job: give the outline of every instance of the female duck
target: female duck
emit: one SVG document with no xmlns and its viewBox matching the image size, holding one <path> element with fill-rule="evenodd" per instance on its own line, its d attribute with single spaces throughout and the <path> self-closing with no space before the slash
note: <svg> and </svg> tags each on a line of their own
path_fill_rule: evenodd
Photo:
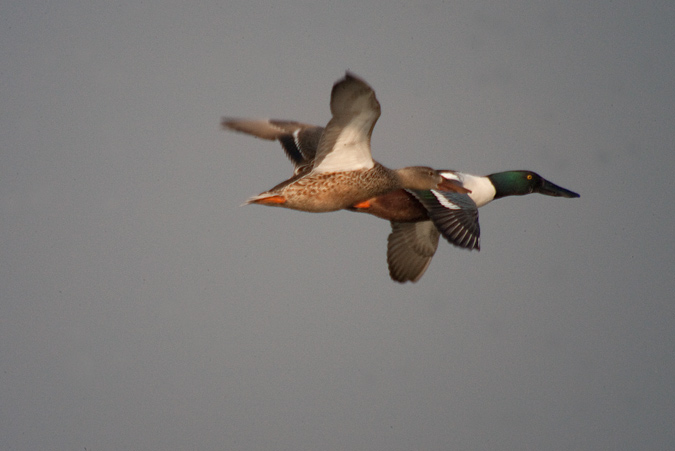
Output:
<svg viewBox="0 0 675 451">
<path fill-rule="evenodd" d="M 319 139 L 311 168 L 294 176 L 271 189 L 249 199 L 246 204 L 252 203 L 282 207 L 311 212 L 329 212 L 351 207 L 371 198 L 399 189 L 428 190 L 438 188 L 444 180 L 434 169 L 418 166 L 392 170 L 372 160 L 370 145 L 372 131 L 380 113 L 380 106 L 371 87 L 348 72 L 345 77 L 333 86 L 330 105 L 332 117 Z"/>
</svg>

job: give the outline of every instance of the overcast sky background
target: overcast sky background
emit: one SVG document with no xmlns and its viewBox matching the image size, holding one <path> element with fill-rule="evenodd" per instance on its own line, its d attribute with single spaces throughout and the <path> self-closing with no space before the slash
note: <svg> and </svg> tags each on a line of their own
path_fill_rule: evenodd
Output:
<svg viewBox="0 0 675 451">
<path fill-rule="evenodd" d="M 535 2 L 531 1 L 394 2 L 134 1 L 24 1 L 0 3 L 0 447 L 4 450 L 221 450 L 667 449 L 675 442 L 675 201 L 675 52 L 675 3 L 668 1 Z M 389 280 L 385 255 L 389 224 L 374 217 L 346 212 L 312 214 L 239 204 L 291 175 L 291 166 L 277 144 L 220 130 L 221 115 L 291 119 L 323 125 L 329 120 L 330 87 L 349 69 L 373 85 L 383 109 L 372 142 L 374 158 L 391 168 L 419 164 L 483 174 L 512 169 L 530 169 L 582 196 L 576 200 L 535 195 L 499 200 L 481 210 L 482 251 L 470 253 L 442 242 L 428 271 L 419 283 L 400 285 Z"/>
</svg>

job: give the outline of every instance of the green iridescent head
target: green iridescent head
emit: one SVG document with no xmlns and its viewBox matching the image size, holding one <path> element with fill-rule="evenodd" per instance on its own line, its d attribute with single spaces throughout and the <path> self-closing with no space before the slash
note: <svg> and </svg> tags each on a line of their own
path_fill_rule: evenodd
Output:
<svg viewBox="0 0 675 451">
<path fill-rule="evenodd" d="M 580 195 L 550 182 L 533 171 L 517 170 L 491 174 L 487 176 L 495 187 L 496 191 L 495 199 L 508 196 L 536 193 L 556 197 L 576 198 L 581 196 Z"/>
</svg>

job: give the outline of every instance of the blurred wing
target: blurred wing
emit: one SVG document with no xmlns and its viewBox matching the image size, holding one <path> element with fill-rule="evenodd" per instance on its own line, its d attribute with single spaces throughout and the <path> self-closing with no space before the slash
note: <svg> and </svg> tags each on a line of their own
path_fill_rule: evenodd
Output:
<svg viewBox="0 0 675 451">
<path fill-rule="evenodd" d="M 395 281 L 402 283 L 409 281 L 416 282 L 421 278 L 431 262 L 437 248 L 440 235 L 433 223 L 427 220 L 418 222 L 408 223 L 391 222 L 392 231 L 388 238 L 387 260 L 391 278 Z"/>
<path fill-rule="evenodd" d="M 380 106 L 371 87 L 363 81 L 347 72 L 345 78 L 334 84 L 331 95 L 331 107 L 332 117 L 325 129 L 318 146 L 315 163 L 314 170 L 318 172 L 339 172 L 373 168 L 374 164 L 371 154 L 370 143 L 373 128 L 380 115 Z"/>
<path fill-rule="evenodd" d="M 320 139 L 324 129 L 322 127 L 291 121 L 259 119 L 223 118 L 220 124 L 226 129 L 245 133 L 263 139 L 279 141 L 287 156 L 294 164 L 296 174 L 306 171 L 312 167 Z"/>
</svg>

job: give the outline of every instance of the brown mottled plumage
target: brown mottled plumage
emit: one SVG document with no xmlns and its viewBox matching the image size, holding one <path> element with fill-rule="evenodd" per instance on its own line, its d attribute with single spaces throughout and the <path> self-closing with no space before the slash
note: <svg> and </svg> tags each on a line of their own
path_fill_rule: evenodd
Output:
<svg viewBox="0 0 675 451">
<path fill-rule="evenodd" d="M 372 168 L 356 171 L 334 172 L 323 173 L 314 171 L 296 176 L 257 196 L 250 198 L 246 203 L 256 203 L 273 206 L 277 206 L 311 212 L 328 212 L 344 209 L 374 197 L 403 188 L 426 190 L 436 188 L 442 183 L 443 179 L 435 170 L 427 167 L 409 167 L 393 171 L 377 163 Z"/>
<path fill-rule="evenodd" d="M 372 160 L 370 145 L 371 132 L 380 114 L 380 106 L 371 87 L 348 72 L 344 79 L 337 82 L 332 89 L 330 106 L 333 115 L 319 139 L 311 168 L 299 170 L 295 176 L 271 189 L 251 198 L 246 202 L 313 212 L 329 212 L 347 208 L 372 198 L 402 188 L 424 190 L 437 188 L 444 179 L 434 170 L 427 167 L 413 167 L 391 170 Z M 243 131 L 261 130 L 261 137 L 269 139 L 276 134 L 256 126 L 252 120 L 246 128 L 247 123 L 233 124 L 231 128 Z"/>
<path fill-rule="evenodd" d="M 391 278 L 397 282 L 418 281 L 426 270 L 437 248 L 440 234 L 430 220 L 426 209 L 412 194 L 401 187 L 400 180 L 391 180 L 411 171 L 423 171 L 423 179 L 435 171 L 429 168 L 404 169 L 394 172 L 373 161 L 370 169 L 347 172 L 318 172 L 313 170 L 319 164 L 317 155 L 333 148 L 338 144 L 347 146 L 352 163 L 363 164 L 364 148 L 371 162 L 369 143 L 371 131 L 379 114 L 379 106 L 372 90 L 363 82 L 348 74 L 346 78 L 334 86 L 331 102 L 331 109 L 334 115 L 326 128 L 293 121 L 232 118 L 223 118 L 221 124 L 226 129 L 242 132 L 263 139 L 279 141 L 294 166 L 294 176 L 264 193 L 249 200 L 249 203 L 260 203 L 314 211 L 329 211 L 342 208 L 367 213 L 391 221 L 392 232 L 389 236 L 387 257 Z M 335 109 L 338 97 L 344 98 L 344 88 L 352 84 L 352 93 L 359 93 L 362 112 L 360 118 L 352 112 L 349 120 L 345 120 L 344 108 Z M 439 188 L 447 192 L 466 193 L 470 192 L 456 181 L 441 178 Z M 405 187 L 424 190 L 424 184 L 413 184 Z M 364 118 L 369 110 L 372 116 Z M 325 154 L 320 161 L 326 161 Z"/>
</svg>

